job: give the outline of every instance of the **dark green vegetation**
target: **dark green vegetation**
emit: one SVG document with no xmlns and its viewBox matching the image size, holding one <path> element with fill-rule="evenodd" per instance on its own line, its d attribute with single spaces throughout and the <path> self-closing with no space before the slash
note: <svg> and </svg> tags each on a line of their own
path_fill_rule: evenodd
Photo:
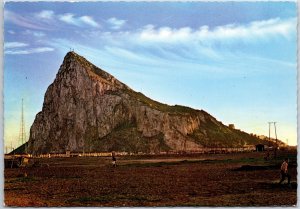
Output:
<svg viewBox="0 0 300 209">
<path fill-rule="evenodd" d="M 297 151 L 279 152 L 277 159 L 267 161 L 263 160 L 264 153 L 257 152 L 249 153 L 206 155 L 170 155 L 158 157 L 154 156 L 117 156 L 117 168 L 112 167 L 110 158 L 99 158 L 95 157 L 53 158 L 37 159 L 42 167 L 35 167 L 11 169 L 5 169 L 4 197 L 6 206 L 25 206 L 29 207 L 40 206 L 65 207 L 86 206 L 196 206 L 294 206 L 297 202 Z M 286 156 L 290 158 L 290 166 L 289 171 L 292 177 L 292 185 L 290 189 L 286 184 L 278 185 L 280 164 Z M 252 169 L 241 169 L 246 167 Z M 49 167 L 44 166 L 47 163 Z"/>
<path fill-rule="evenodd" d="M 94 150 L 106 150 L 111 151 L 116 150 L 126 152 L 139 153 L 137 152 L 150 153 L 151 150 L 157 153 L 161 151 L 166 151 L 170 149 L 165 143 L 163 139 L 163 134 L 159 134 L 152 137 L 148 137 L 142 136 L 141 132 L 138 131 L 135 122 L 129 123 L 125 122 L 116 127 L 111 133 L 101 139 L 95 140 L 94 145 Z"/>
<path fill-rule="evenodd" d="M 25 143 L 9 153 L 10 154 L 20 154 L 25 153 L 28 151 L 26 150 L 28 146 L 28 142 L 25 142 Z"/>
<path fill-rule="evenodd" d="M 267 144 L 267 142 L 260 139 L 256 137 L 250 135 L 242 131 L 237 130 L 233 129 L 230 129 L 226 126 L 222 124 L 215 125 L 217 124 L 215 122 L 211 120 L 211 116 L 208 113 L 204 114 L 207 122 L 202 124 L 202 129 L 198 129 L 193 132 L 193 133 L 189 135 L 198 143 L 204 146 L 205 147 L 243 147 L 244 145 L 248 145 L 252 144 L 253 145 L 261 143 Z"/>
</svg>

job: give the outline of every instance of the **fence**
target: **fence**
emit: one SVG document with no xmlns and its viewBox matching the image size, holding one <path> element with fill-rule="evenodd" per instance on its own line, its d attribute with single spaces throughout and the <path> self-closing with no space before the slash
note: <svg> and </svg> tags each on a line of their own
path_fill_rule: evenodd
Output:
<svg viewBox="0 0 300 209">
<path fill-rule="evenodd" d="M 157 153 L 152 152 L 148 153 L 140 152 L 136 153 L 124 152 L 115 152 L 115 155 L 120 156 L 127 156 L 136 155 L 134 156 L 143 155 L 170 155 L 191 154 L 224 154 L 229 153 L 248 152 L 252 152 L 256 150 L 254 145 L 253 147 L 233 148 L 200 148 L 196 150 L 179 151 L 175 151 L 155 152 Z M 33 156 L 35 157 L 42 158 L 56 158 L 75 157 L 109 157 L 111 156 L 111 152 L 97 152 L 85 153 L 73 152 L 75 153 L 69 152 L 65 152 L 67 153 L 59 153 L 41 154 L 37 156 Z"/>
</svg>

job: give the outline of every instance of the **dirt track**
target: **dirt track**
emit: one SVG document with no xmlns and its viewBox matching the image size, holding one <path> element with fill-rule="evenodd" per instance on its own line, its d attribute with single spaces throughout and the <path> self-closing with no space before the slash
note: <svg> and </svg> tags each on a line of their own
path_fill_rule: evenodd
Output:
<svg viewBox="0 0 300 209">
<path fill-rule="evenodd" d="M 83 158 L 79 157 L 73 158 L 39 159 L 42 167 L 30 168 L 5 169 L 5 189 L 4 196 L 6 206 L 273 206 L 277 205 L 286 206 L 296 205 L 297 200 L 296 163 L 296 153 L 282 153 L 277 161 L 264 161 L 261 153 L 241 153 L 239 154 L 213 155 L 142 157 L 118 157 L 118 168 L 112 168 L 110 159 L 97 157 Z M 279 169 L 283 154 L 287 155 L 291 158 L 290 171 L 292 178 L 292 189 L 285 185 L 279 186 Z M 28 177 L 23 177 L 26 171 Z"/>
</svg>

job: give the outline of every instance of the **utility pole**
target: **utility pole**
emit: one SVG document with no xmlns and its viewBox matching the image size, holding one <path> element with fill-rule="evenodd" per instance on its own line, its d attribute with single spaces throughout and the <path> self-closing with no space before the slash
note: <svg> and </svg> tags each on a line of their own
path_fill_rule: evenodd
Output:
<svg viewBox="0 0 300 209">
<path fill-rule="evenodd" d="M 274 147 L 274 158 L 278 157 L 277 156 L 278 141 L 277 137 L 276 124 L 278 122 L 268 122 L 269 126 L 269 146 L 270 148 L 271 137 L 270 139 L 271 125 L 272 123 L 274 126 L 275 135 L 276 143 Z"/>
<path fill-rule="evenodd" d="M 83 153 L 82 153 L 84 157 L 85 153 L 85 138 L 83 141 Z"/>
<path fill-rule="evenodd" d="M 274 156 L 276 160 L 277 155 L 278 143 L 277 137 L 276 126 L 276 122 L 272 122 L 274 123 L 275 132 L 276 144 L 274 151 Z"/>
<path fill-rule="evenodd" d="M 268 122 L 269 126 L 269 141 L 268 145 L 270 148 L 270 142 L 271 140 L 270 135 L 271 123 L 273 122 Z"/>
</svg>

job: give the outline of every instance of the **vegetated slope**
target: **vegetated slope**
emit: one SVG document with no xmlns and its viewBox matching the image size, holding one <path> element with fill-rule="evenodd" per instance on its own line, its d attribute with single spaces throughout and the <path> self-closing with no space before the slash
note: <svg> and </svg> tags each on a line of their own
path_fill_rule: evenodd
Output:
<svg viewBox="0 0 300 209">
<path fill-rule="evenodd" d="M 27 153 L 27 150 L 28 142 L 25 142 L 25 143 L 21 145 L 15 149 L 13 150 L 9 153 L 7 153 L 11 155 L 14 154 L 22 154 Z"/>
<path fill-rule="evenodd" d="M 30 131 L 29 151 L 34 154 L 54 152 L 64 152 L 68 150 L 75 152 L 89 151 L 96 152 L 106 151 L 149 152 L 156 152 L 172 150 L 181 151 L 199 150 L 203 147 L 240 147 L 247 144 L 255 144 L 261 142 L 261 140 L 244 132 L 229 128 L 204 111 L 178 105 L 172 106 L 155 101 L 138 92 L 131 89 L 108 73 L 93 65 L 84 58 L 73 52 L 69 52 L 65 57 L 53 83 L 48 88 L 45 95 L 42 111 L 37 114 Z"/>
</svg>

